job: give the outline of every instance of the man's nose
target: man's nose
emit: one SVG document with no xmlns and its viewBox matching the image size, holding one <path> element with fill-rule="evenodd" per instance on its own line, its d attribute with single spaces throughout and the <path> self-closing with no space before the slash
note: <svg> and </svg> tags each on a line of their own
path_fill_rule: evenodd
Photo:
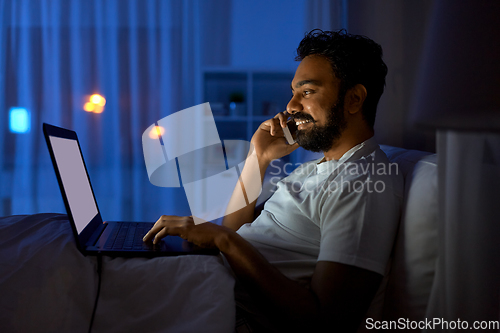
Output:
<svg viewBox="0 0 500 333">
<path fill-rule="evenodd" d="M 297 112 L 302 111 L 302 106 L 298 99 L 298 97 L 294 95 L 291 99 L 287 105 L 286 109 L 287 113 L 292 115 Z"/>
</svg>

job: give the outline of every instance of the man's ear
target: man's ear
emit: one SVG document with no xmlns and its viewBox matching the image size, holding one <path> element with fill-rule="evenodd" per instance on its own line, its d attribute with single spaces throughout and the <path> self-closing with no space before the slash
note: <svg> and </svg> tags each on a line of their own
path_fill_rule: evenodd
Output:
<svg viewBox="0 0 500 333">
<path fill-rule="evenodd" d="M 346 94 L 344 105 L 345 109 L 351 114 L 354 114 L 361 111 L 364 102 L 366 98 L 367 94 L 366 88 L 362 84 L 358 84 L 348 90 Z"/>
</svg>

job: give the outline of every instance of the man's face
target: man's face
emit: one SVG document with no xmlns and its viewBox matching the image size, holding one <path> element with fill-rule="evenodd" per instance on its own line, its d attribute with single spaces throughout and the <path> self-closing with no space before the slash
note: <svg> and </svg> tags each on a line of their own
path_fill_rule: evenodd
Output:
<svg viewBox="0 0 500 333">
<path fill-rule="evenodd" d="M 299 65 L 291 85 L 293 96 L 287 107 L 287 112 L 291 114 L 298 125 L 297 138 L 297 142 L 305 149 L 317 152 L 322 151 L 328 151 L 340 137 L 346 126 L 346 122 L 343 108 L 344 96 L 338 96 L 340 80 L 334 76 L 330 63 L 326 58 L 312 55 L 303 59 Z"/>
</svg>

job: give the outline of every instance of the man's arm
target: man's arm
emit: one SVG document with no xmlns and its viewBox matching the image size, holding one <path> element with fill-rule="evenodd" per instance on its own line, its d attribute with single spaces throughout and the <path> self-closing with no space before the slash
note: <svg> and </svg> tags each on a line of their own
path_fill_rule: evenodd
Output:
<svg viewBox="0 0 500 333">
<path fill-rule="evenodd" d="M 219 246 L 239 280 L 256 301 L 265 314 L 279 327 L 288 326 L 287 331 L 301 331 L 328 327 L 328 331 L 355 332 L 363 318 L 382 280 L 382 275 L 367 270 L 352 266 L 333 262 L 321 261 L 317 263 L 309 289 L 286 277 L 266 260 L 252 245 L 236 234 L 228 233 Z"/>
<path fill-rule="evenodd" d="M 253 222 L 254 218 L 255 218 L 254 213 L 258 195 L 253 195 L 253 192 L 260 190 L 261 186 L 255 186 L 258 185 L 262 185 L 264 177 L 268 164 L 262 161 L 259 164 L 255 151 L 251 148 L 252 151 L 249 155 L 240 176 L 239 183 L 243 192 L 242 192 L 237 185 L 232 195 L 226 211 L 233 211 L 232 206 L 240 202 L 248 200 L 249 197 L 255 197 L 255 199 L 243 208 L 233 212 L 224 216 L 222 224 L 223 225 L 235 231 L 239 229 L 244 224 Z M 255 184 L 256 179 L 260 180 L 260 184 Z M 249 185 L 249 187 L 245 187 L 244 183 Z"/>
<path fill-rule="evenodd" d="M 354 332 L 360 324 L 380 283 L 382 276 L 367 270 L 339 263 L 323 261 L 317 263 L 311 282 L 311 287 L 307 288 L 288 278 L 272 265 L 247 241 L 231 229 L 210 223 L 206 223 L 195 225 L 191 217 L 162 216 L 146 236 L 144 241 L 155 239 L 155 243 L 167 235 L 178 235 L 198 245 L 206 247 L 217 247 L 225 256 L 238 278 L 263 312 L 278 327 L 287 327 L 285 331 L 301 331 L 329 327 L 332 331 L 337 328 L 339 332 Z"/>
<path fill-rule="evenodd" d="M 233 193 L 230 201 L 228 205 L 227 211 L 232 211 L 231 207 L 234 203 L 238 203 L 246 200 L 243 195 L 255 199 L 243 208 L 225 216 L 222 223 L 225 226 L 236 231 L 244 224 L 253 222 L 255 206 L 257 201 L 258 193 L 254 193 L 260 190 L 265 176 L 265 172 L 271 161 L 289 154 L 293 151 L 298 148 L 298 144 L 288 145 L 285 139 L 282 128 L 286 125 L 285 115 L 281 113 L 274 118 L 263 122 L 254 134 L 251 141 L 251 147 L 244 167 L 242 171 L 239 183 L 245 194 L 243 194 L 237 186 Z M 260 184 L 255 184 L 256 179 L 260 179 Z M 247 184 L 246 188 L 244 184 Z"/>
</svg>

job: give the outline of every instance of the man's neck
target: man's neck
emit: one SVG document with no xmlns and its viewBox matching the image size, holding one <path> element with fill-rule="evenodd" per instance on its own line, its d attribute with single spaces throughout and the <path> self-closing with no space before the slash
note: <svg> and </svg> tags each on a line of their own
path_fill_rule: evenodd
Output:
<svg viewBox="0 0 500 333">
<path fill-rule="evenodd" d="M 333 145 L 331 149 L 323 153 L 325 157 L 322 161 L 338 160 L 348 151 L 352 148 L 361 143 L 373 137 L 374 133 L 373 131 L 366 131 L 368 132 L 358 133 L 355 135 L 349 135 L 349 133 L 343 133 L 342 137 Z"/>
</svg>

